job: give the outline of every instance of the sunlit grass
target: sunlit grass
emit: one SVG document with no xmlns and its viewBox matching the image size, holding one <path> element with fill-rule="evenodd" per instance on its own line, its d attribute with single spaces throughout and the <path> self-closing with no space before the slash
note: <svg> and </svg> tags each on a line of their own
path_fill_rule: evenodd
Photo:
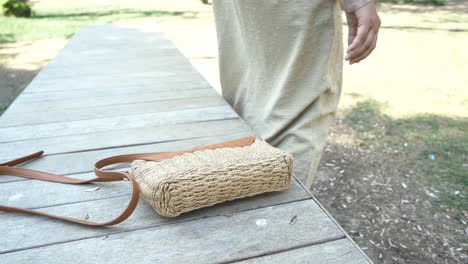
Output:
<svg viewBox="0 0 468 264">
<path fill-rule="evenodd" d="M 34 6 L 34 15 L 30 18 L 0 17 L 0 43 L 6 43 L 33 40 L 56 38 L 68 38 L 78 31 L 80 27 L 89 24 L 103 24 L 126 21 L 132 21 L 144 19 L 151 19 L 155 20 L 159 18 L 176 16 L 184 14 L 186 12 L 174 11 L 162 11 L 151 8 L 142 7 L 140 10 L 138 6 L 131 8 L 119 6 L 105 5 L 94 6 L 89 5 L 63 5 L 60 7 L 56 7 L 48 5 L 38 5 Z"/>
</svg>

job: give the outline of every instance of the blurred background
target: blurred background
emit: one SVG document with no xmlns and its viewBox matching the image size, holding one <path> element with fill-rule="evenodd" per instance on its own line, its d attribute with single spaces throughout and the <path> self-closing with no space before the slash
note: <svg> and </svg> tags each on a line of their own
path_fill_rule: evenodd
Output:
<svg viewBox="0 0 468 264">
<path fill-rule="evenodd" d="M 382 22 L 377 49 L 365 60 L 352 66 L 345 65 L 343 91 L 338 114 L 322 159 L 312 192 L 371 258 L 377 263 L 468 263 L 468 0 L 395 0 L 391 1 L 378 1 L 378 9 Z M 114 0 L 39 0 L 35 1 L 13 0 L 0 0 L 1 9 L 0 22 L 0 115 L 34 77 L 60 50 L 81 26 L 89 24 L 116 23 L 132 27 L 158 29 L 170 39 L 220 94 L 216 39 L 212 5 L 199 0 Z M 343 31 L 347 33 L 346 21 L 343 16 Z"/>
</svg>

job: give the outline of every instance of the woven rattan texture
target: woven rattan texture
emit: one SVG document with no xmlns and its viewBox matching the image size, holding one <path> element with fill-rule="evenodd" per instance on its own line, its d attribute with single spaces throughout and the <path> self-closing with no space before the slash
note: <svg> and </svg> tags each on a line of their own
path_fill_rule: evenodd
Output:
<svg viewBox="0 0 468 264">
<path fill-rule="evenodd" d="M 273 147 L 263 140 L 257 139 L 250 146 L 197 151 L 176 156 L 170 159 L 158 162 L 152 161 L 137 160 L 132 163 L 132 173 L 140 186 L 142 196 L 161 216 L 174 217 L 182 213 L 228 201 L 267 192 L 278 191 L 288 188 L 291 181 L 293 161 L 292 154 Z"/>
</svg>

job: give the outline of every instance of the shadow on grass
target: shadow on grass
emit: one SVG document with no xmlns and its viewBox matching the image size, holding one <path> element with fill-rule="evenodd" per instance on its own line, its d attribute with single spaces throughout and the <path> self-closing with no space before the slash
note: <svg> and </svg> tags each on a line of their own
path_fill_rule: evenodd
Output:
<svg viewBox="0 0 468 264">
<path fill-rule="evenodd" d="M 468 118 L 458 118 L 429 114 L 424 114 L 398 118 L 393 118 L 381 112 L 386 106 L 374 100 L 366 100 L 357 103 L 354 107 L 344 110 L 343 122 L 349 127 L 356 131 L 360 138 L 369 144 L 382 144 L 396 149 L 400 149 L 399 153 L 404 156 L 408 166 L 419 173 L 420 180 L 427 182 L 427 186 L 432 186 L 440 191 L 431 202 L 436 207 L 445 208 L 450 207 L 460 212 L 468 210 L 468 178 L 466 173 L 468 164 Z"/>
<path fill-rule="evenodd" d="M 467 32 L 468 30 L 468 29 L 455 28 L 451 28 L 445 29 L 439 28 L 423 27 L 405 26 L 381 26 L 381 28 L 388 29 L 407 30 L 426 31 L 437 31 L 456 32 Z"/>
<path fill-rule="evenodd" d="M 8 43 L 15 42 L 16 40 L 15 35 L 13 34 L 6 33 L 4 34 L 0 34 L 0 43 Z"/>
<path fill-rule="evenodd" d="M 381 29 L 393 29 L 397 30 L 414 31 L 433 31 L 452 32 L 457 32 L 455 33 L 462 32 L 468 32 L 468 29 L 462 28 L 440 28 L 430 27 L 410 26 L 397 26 L 383 25 L 382 24 Z M 342 23 L 343 27 L 349 25 L 345 22 Z M 443 21 L 439 22 L 443 24 Z"/>
<path fill-rule="evenodd" d="M 379 5 L 378 9 L 382 12 L 391 13 L 405 12 L 421 14 L 422 13 L 445 11 L 449 12 L 453 14 L 465 14 L 468 10 L 468 5 L 463 1 L 449 1 L 446 3 L 434 4 L 436 3 L 428 3 L 428 1 L 414 1 L 411 3 L 400 3 L 403 1 L 397 0 L 379 0 Z"/>
</svg>

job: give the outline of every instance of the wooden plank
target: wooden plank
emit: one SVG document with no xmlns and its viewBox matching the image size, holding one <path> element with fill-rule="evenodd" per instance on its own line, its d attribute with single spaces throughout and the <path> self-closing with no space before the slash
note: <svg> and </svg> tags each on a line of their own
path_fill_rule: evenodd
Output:
<svg viewBox="0 0 468 264">
<path fill-rule="evenodd" d="M 170 77 L 183 79 L 191 77 L 194 72 L 180 69 L 177 66 L 163 62 L 162 60 L 161 65 L 151 67 L 147 65 L 135 65 L 136 68 L 129 70 L 129 68 L 119 68 L 109 67 L 105 68 L 104 66 L 100 67 L 84 67 L 80 68 L 76 67 L 65 69 L 58 70 L 53 68 L 46 68 L 42 76 L 38 76 L 39 81 L 43 78 L 52 79 L 65 79 L 87 77 L 98 77 L 102 75 L 109 76 L 117 76 L 131 74 L 136 78 L 154 75 L 157 70 L 162 72 L 157 73 L 162 77 Z M 165 71 L 160 71 L 164 67 Z"/>
<path fill-rule="evenodd" d="M 107 47 L 113 47 L 117 45 L 126 45 L 126 52 L 140 50 L 151 49 L 155 46 L 162 48 L 170 48 L 175 49 L 175 46 L 166 39 L 162 33 L 154 31 L 152 32 L 143 32 L 133 29 L 126 30 L 120 27 L 114 33 L 109 31 L 103 34 L 101 30 L 90 29 L 82 28 L 74 37 L 65 51 L 76 50 L 85 51 L 100 48 L 104 52 Z M 139 46 L 131 46 L 127 43 L 137 43 L 142 44 Z M 107 24 L 105 31 L 109 30 L 109 26 Z M 81 41 L 82 37 L 87 41 Z"/>
<path fill-rule="evenodd" d="M 188 64 L 186 59 L 171 45 L 172 49 L 171 52 L 159 45 L 154 45 L 154 49 L 148 50 L 143 54 L 135 53 L 136 49 L 128 51 L 127 45 L 127 52 L 122 53 L 120 48 L 114 51 L 106 49 L 106 53 L 101 60 L 95 53 L 92 47 L 85 52 L 91 53 L 88 57 L 67 46 L 67 50 L 71 50 L 68 55 L 66 52 L 61 52 L 58 57 L 51 62 L 36 78 L 35 82 L 49 81 L 58 79 L 65 81 L 64 78 L 69 78 L 68 74 L 72 74 L 72 76 L 79 76 L 81 82 L 83 78 L 92 78 L 97 77 L 111 79 L 112 74 L 103 74 L 117 69 L 124 72 L 126 76 L 131 75 L 134 80 L 142 78 L 152 77 L 163 74 L 167 77 L 173 76 L 177 80 L 182 75 L 187 75 L 185 79 L 189 78 L 198 81 L 203 80 L 196 70 Z M 73 65 L 72 60 L 76 60 L 80 64 Z M 164 82 L 168 81 L 172 78 L 164 78 Z M 120 63 L 123 61 L 127 62 L 124 64 Z M 124 57 L 117 57 L 122 55 L 123 53 Z M 108 67 L 110 63 L 113 67 Z M 123 77 L 119 75 L 119 80 Z M 135 40 L 130 41 L 135 43 Z M 165 55 L 158 55 L 160 53 Z"/>
<path fill-rule="evenodd" d="M 239 119 L 224 120 L 179 124 L 140 128 L 101 132 L 92 134 L 83 134 L 58 137 L 43 138 L 39 139 L 4 143 L 0 143 L 0 157 L 5 160 L 13 159 L 22 156 L 30 154 L 39 150 L 44 150 L 49 154 L 55 154 L 71 152 L 76 152 L 100 149 L 122 147 L 126 146 L 148 144 L 167 141 L 218 135 L 236 134 L 251 130 Z"/>
<path fill-rule="evenodd" d="M 68 223 L 35 216 L 26 216 L 18 214 L 0 213 L 2 225 L 0 227 L 4 238 L 0 242 L 0 253 L 15 251 L 52 244 L 121 232 L 151 227 L 220 215 L 227 215 L 237 212 L 308 199 L 311 198 L 297 182 L 293 181 L 290 188 L 286 191 L 267 193 L 253 197 L 245 198 L 194 211 L 175 218 L 167 218 L 157 215 L 150 206 L 141 200 L 135 213 L 126 221 L 116 226 L 105 228 L 87 228 Z M 113 197 L 109 195 L 109 199 L 97 199 L 103 194 L 91 193 L 82 193 L 76 192 L 76 197 L 62 193 L 66 198 L 60 198 L 62 202 L 66 201 L 70 204 L 58 204 L 52 201 L 47 204 L 57 204 L 39 210 L 51 213 L 80 218 L 88 218 L 95 221 L 104 221 L 116 216 L 129 201 L 128 186 L 122 183 L 112 186 L 104 184 L 99 184 L 106 189 L 106 193 L 112 193 L 108 189 L 112 187 L 114 192 L 120 191 L 125 195 L 118 197 Z M 84 196 L 94 195 L 96 200 L 85 200 Z M 57 193 L 49 193 L 50 199 L 57 197 Z M 36 181 L 28 181 L 30 185 Z M 81 201 L 76 201 L 78 197 Z"/>
<path fill-rule="evenodd" d="M 155 74 L 170 74 L 176 72 L 180 76 L 190 75 L 197 72 L 180 53 L 175 47 L 171 45 L 166 47 L 156 44 L 151 49 L 128 49 L 129 43 L 122 43 L 122 45 L 115 47 L 109 46 L 104 49 L 97 46 L 84 50 L 68 47 L 57 56 L 36 78 L 40 81 L 44 79 L 64 79 L 79 76 L 96 76 L 101 75 L 110 76 L 118 74 L 125 74 L 132 73 L 140 76 L 152 73 Z M 138 46 L 140 41 L 131 40 L 132 44 Z M 127 52 L 120 52 L 125 48 Z M 201 79 L 199 75 L 197 79 Z"/>
<path fill-rule="evenodd" d="M 71 242 L 55 244 L 27 250 L 2 254 L 0 258 L 8 263 L 104 263 L 131 263 L 136 259 L 141 263 L 205 263 L 222 262 L 261 255 L 274 251 L 313 244 L 332 239 L 337 239 L 344 236 L 340 229 L 324 215 L 320 208 L 311 200 L 304 200 L 275 206 L 220 215 L 189 221 L 185 221 L 176 218 L 179 224 L 166 225 L 128 232 L 120 228 L 119 233 Z M 58 229 L 42 229 L 38 236 L 42 238 L 59 234 Z M 15 223 L 14 228 L 7 228 L 7 237 L 21 237 L 15 232 L 21 232 L 21 228 L 17 228 L 19 223 Z M 73 226 L 75 230 L 69 234 L 84 232 L 100 232 L 100 229 L 78 227 Z M 298 215 L 298 220 L 294 225 L 290 225 L 290 220 L 294 215 Z M 129 219 L 128 223 L 140 223 L 133 219 Z"/>
<path fill-rule="evenodd" d="M 66 55 L 62 54 L 46 69 L 54 76 L 57 76 L 60 71 L 70 75 L 73 68 L 95 76 L 95 72 L 90 70 L 94 68 L 112 73 L 116 71 L 124 71 L 127 66 L 133 66 L 136 68 L 127 68 L 127 71 L 136 72 L 141 70 L 145 71 L 158 69 L 163 71 L 161 72 L 170 72 L 171 69 L 178 69 L 182 74 L 184 70 L 187 74 L 197 71 L 187 63 L 186 59 L 182 57 L 178 57 L 180 53 L 175 49 L 169 51 L 166 49 L 157 48 L 143 52 L 131 52 L 123 54 L 119 54 L 120 51 L 126 47 L 117 48 L 115 51 L 107 50 L 108 54 L 98 55 L 100 54 L 70 54 Z M 116 63 L 114 67 L 109 67 L 109 63 Z M 125 60 L 125 64 L 119 63 L 123 60 Z M 172 68 L 168 70 L 167 65 Z M 86 64 L 91 67 L 86 68 Z"/>
<path fill-rule="evenodd" d="M 108 54 L 100 55 L 93 54 L 89 56 L 84 55 L 76 56 L 78 54 L 69 54 L 65 56 L 60 56 L 50 64 L 49 64 L 47 69 L 50 71 L 60 72 L 64 70 L 69 71 L 72 69 L 90 71 L 84 67 L 88 65 L 96 68 L 106 70 L 110 70 L 108 62 L 117 62 L 125 59 L 125 64 L 117 64 L 111 68 L 113 70 L 123 70 L 129 66 L 134 66 L 138 68 L 127 68 L 128 71 L 135 72 L 142 69 L 143 71 L 157 69 L 167 71 L 167 65 L 173 67 L 181 72 L 185 70 L 189 73 L 196 71 L 191 65 L 186 63 L 186 59 L 178 57 L 178 51 L 175 49 L 169 52 L 166 50 L 157 48 L 155 49 L 149 50 L 143 53 L 126 53 L 124 56 L 118 55 L 110 57 Z M 118 53 L 123 47 L 115 51 L 109 50 L 108 53 Z M 89 73 L 94 75 L 94 71 Z"/>
<path fill-rule="evenodd" d="M 229 105 L 210 107 L 174 111 L 138 114 L 104 118 L 52 123 L 44 124 L 0 128 L 0 143 L 38 139 L 50 137 L 57 137 L 81 134 L 86 134 L 117 130 L 121 130 L 168 125 L 177 124 L 217 120 L 234 119 L 239 118 Z"/>
<path fill-rule="evenodd" d="M 113 96 L 103 97 L 90 97 L 85 100 L 75 100 L 71 98 L 56 101 L 54 100 L 49 100 L 37 102 L 22 102 L 22 98 L 19 98 L 8 108 L 9 112 L 19 113 L 43 111 L 58 110 L 62 110 L 64 111 L 68 109 L 104 106 L 122 104 L 136 104 L 148 102 L 161 101 L 197 97 L 201 97 L 212 96 L 218 94 L 212 89 L 206 89 L 202 89 L 184 90 L 175 92 L 171 91 L 151 92 L 134 94 L 130 94 L 126 96 Z"/>
<path fill-rule="evenodd" d="M 159 143 L 117 148 L 95 150 L 91 151 L 67 153 L 55 155 L 46 155 L 20 166 L 24 168 L 47 171 L 53 173 L 64 175 L 74 174 L 88 172 L 92 172 L 96 161 L 111 156 L 134 153 L 157 152 L 178 151 L 221 142 L 235 139 L 251 135 L 249 132 L 240 132 L 242 133 L 228 134 L 224 134 L 198 138 L 173 141 Z M 24 178 L 2 176 L 0 179 L 0 183 L 4 182 L 17 181 Z M 7 160 L 0 160 L 1 163 Z"/>
<path fill-rule="evenodd" d="M 130 104 L 112 105 L 95 107 L 77 108 L 69 109 L 65 112 L 59 109 L 53 109 L 48 111 L 32 112 L 19 113 L 11 112 L 11 114 L 0 116 L 0 128 L 5 127 L 23 126 L 59 122 L 63 122 L 92 119 L 123 116 L 128 115 L 135 115 L 145 113 L 152 113 L 192 109 L 204 106 L 207 107 L 226 105 L 224 99 L 217 95 L 213 96 L 176 99 L 164 101 L 149 102 L 134 104 Z"/>
<path fill-rule="evenodd" d="M 346 238 L 310 246 L 293 249 L 281 252 L 237 262 L 234 263 L 253 264 L 286 263 L 316 264 L 317 263 L 340 264 L 370 264 L 371 262 L 367 261 L 353 243 Z"/>
<path fill-rule="evenodd" d="M 81 89 L 92 89 L 97 90 L 114 87 L 118 88 L 123 86 L 132 87 L 144 85 L 150 86 L 149 89 L 153 87 L 157 88 L 161 86 L 182 86 L 191 84 L 198 85 L 205 88 L 209 86 L 204 80 L 200 79 L 199 73 L 194 70 L 182 69 L 172 65 L 167 65 L 163 64 L 153 69 L 146 67 L 144 71 L 127 70 L 122 73 L 118 72 L 113 74 L 104 74 L 102 69 L 94 67 L 95 74 L 86 74 L 82 72 L 76 72 L 77 77 L 81 80 L 77 83 L 74 78 L 66 77 L 62 74 L 56 76 L 49 74 L 47 69 L 41 72 L 24 92 L 26 93 L 34 91 L 39 92 L 45 91 L 66 90 L 77 87 Z"/>
<path fill-rule="evenodd" d="M 131 86 L 127 85 L 123 86 L 117 84 L 105 89 L 100 85 L 97 91 L 94 83 L 92 89 L 84 89 L 79 82 L 76 90 L 71 90 L 69 86 L 65 91 L 61 85 L 56 87 L 63 90 L 47 91 L 37 92 L 33 90 L 30 92 L 21 93 L 21 102 L 32 102 L 48 100 L 60 100 L 72 98 L 81 99 L 89 98 L 90 96 L 97 97 L 107 97 L 111 94 L 114 96 L 127 96 L 131 94 L 146 93 L 150 91 L 154 92 L 167 91 L 177 92 L 185 90 L 200 89 L 202 88 L 211 89 L 208 85 L 202 86 L 199 84 L 187 83 L 183 85 L 163 85 L 155 86 L 153 81 L 144 85 L 136 85 L 132 84 Z"/>
<path fill-rule="evenodd" d="M 38 82 L 44 83 L 46 82 L 62 82 L 66 83 L 72 79 L 82 79 L 85 81 L 93 81 L 97 82 L 96 84 L 105 82 L 105 81 L 113 79 L 150 79 L 155 80 L 156 76 L 154 76 L 156 71 L 154 69 L 153 71 L 139 72 L 132 72 L 130 71 L 120 74 L 117 73 L 112 75 L 100 75 L 96 74 L 90 75 L 86 75 L 77 73 L 73 78 L 62 76 L 49 76 L 44 70 L 44 74 L 40 74 L 36 77 Z M 200 77 L 192 74 L 186 74 L 181 76 L 172 71 L 167 66 L 165 71 L 158 74 L 159 80 L 164 79 L 164 82 L 179 82 L 183 79 L 181 77 L 186 81 L 200 81 Z M 95 87 L 99 87 L 97 84 Z"/>
<path fill-rule="evenodd" d="M 208 83 L 198 80 L 189 80 L 177 79 L 161 81 L 161 79 L 153 76 L 142 78 L 132 78 L 131 76 L 123 75 L 119 78 L 114 78 L 102 76 L 92 78 L 86 77 L 80 79 L 80 82 L 74 82 L 70 80 L 53 80 L 41 81 L 41 82 L 33 80 L 19 97 L 28 94 L 42 95 L 44 93 L 52 94 L 56 92 L 66 94 L 78 92 L 78 94 L 83 93 L 97 92 L 97 94 L 102 93 L 107 93 L 108 95 L 114 92 L 121 93 L 126 92 L 131 93 L 140 88 L 140 92 L 174 90 L 180 90 L 199 89 L 203 88 L 212 89 Z"/>
<path fill-rule="evenodd" d="M 192 68 L 190 71 L 194 70 L 186 61 L 186 57 L 181 57 L 179 52 L 174 46 L 162 46 L 157 43 L 151 48 L 138 49 L 122 51 L 128 47 L 123 43 L 119 45 L 110 46 L 104 49 L 98 47 L 85 50 L 78 49 L 70 51 L 65 51 L 59 54 L 54 61 L 54 63 L 50 64 L 51 68 L 57 69 L 58 72 L 63 69 L 72 68 L 76 67 L 80 68 L 89 62 L 95 62 L 98 67 L 104 66 L 104 61 L 118 61 L 122 59 L 129 59 L 122 63 L 116 64 L 111 67 L 107 65 L 106 69 L 123 69 L 127 63 L 134 64 L 137 66 L 147 66 L 142 64 L 147 64 L 150 68 L 154 66 L 164 66 L 157 62 L 160 61 L 164 61 L 179 68 Z M 136 45 L 140 45 L 138 42 L 132 41 Z M 68 57 L 71 61 L 67 61 Z M 84 61 L 81 63 L 80 59 Z M 137 64 L 141 61 L 140 65 Z"/>
<path fill-rule="evenodd" d="M 75 35 L 66 47 L 61 54 L 73 51 L 78 51 L 92 53 L 92 54 L 99 53 L 106 53 L 106 51 L 115 49 L 115 47 L 124 46 L 127 52 L 137 52 L 155 48 L 164 49 L 176 49 L 176 47 L 165 38 L 164 35 L 158 32 L 149 34 L 133 31 L 121 32 L 118 33 L 119 36 L 110 36 L 106 34 L 105 36 L 97 34 L 91 37 L 90 33 L 80 34 L 75 34 Z M 129 43 L 137 43 L 141 45 L 136 47 L 129 46 Z M 86 43 L 80 40 L 80 38 L 86 38 Z M 106 42 L 106 44 L 102 46 L 102 42 Z M 122 49 L 118 50 L 122 52 Z"/>
<path fill-rule="evenodd" d="M 150 66 L 148 67 L 162 65 L 157 61 L 165 61 L 168 63 L 180 68 L 188 68 L 190 67 L 193 72 L 193 68 L 187 62 L 185 57 L 181 57 L 179 51 L 173 46 L 164 46 L 157 43 L 152 47 L 141 49 L 128 50 L 124 53 L 122 53 L 122 49 L 127 49 L 127 45 L 123 43 L 116 44 L 103 49 L 99 47 L 92 48 L 85 50 L 78 49 L 70 51 L 61 52 L 50 66 L 57 69 L 77 67 L 82 67 L 89 62 L 96 63 L 96 66 L 104 66 L 104 61 L 117 61 L 123 59 L 129 59 L 122 63 L 111 65 L 114 69 L 123 68 L 127 63 L 136 64 L 140 61 L 144 64 L 148 64 Z M 137 41 L 134 45 L 140 45 Z M 66 60 L 70 57 L 70 61 Z M 110 68 L 108 64 L 106 68 Z M 83 59 L 82 63 L 80 59 Z"/>
<path fill-rule="evenodd" d="M 178 51 L 176 47 L 171 43 L 169 42 L 161 35 L 156 38 L 150 37 L 144 34 L 138 34 L 131 37 L 118 41 L 114 40 L 110 41 L 104 46 L 97 40 L 89 40 L 89 36 L 85 36 L 86 40 L 86 44 L 76 42 L 76 39 L 81 37 L 79 35 L 75 35 L 74 39 L 67 45 L 65 49 L 58 54 L 57 58 L 68 56 L 79 55 L 78 57 L 84 56 L 84 58 L 93 57 L 91 56 L 111 59 L 114 57 L 108 55 L 115 52 L 117 56 L 127 56 L 129 54 L 149 53 L 156 50 L 158 50 L 165 53 L 160 55 L 171 54 Z M 134 44 L 141 45 L 138 47 L 129 47 L 129 44 Z M 145 59 L 145 57 L 134 57 L 134 59 Z M 99 41 L 106 41 L 104 38 Z M 180 57 L 174 57 L 174 59 L 178 59 Z M 121 51 L 125 49 L 125 53 Z"/>
<path fill-rule="evenodd" d="M 96 55 L 109 53 L 110 50 L 115 52 L 115 47 L 125 47 L 125 54 L 120 48 L 117 53 L 124 55 L 131 52 L 146 51 L 144 50 L 159 48 L 157 49 L 176 50 L 175 46 L 165 39 L 163 35 L 158 32 L 152 32 L 149 34 L 145 32 L 140 32 L 131 29 L 127 30 L 120 28 L 115 33 L 109 32 L 109 26 L 106 26 L 105 33 L 101 32 L 93 32 L 94 30 L 81 29 L 80 32 L 76 33 L 63 50 L 59 53 L 58 58 L 65 54 L 79 54 L 78 58 L 84 54 L 89 54 Z M 140 44 L 136 46 L 131 44 Z"/>
<path fill-rule="evenodd" d="M 108 47 L 112 47 L 116 45 L 126 44 L 126 50 L 129 51 L 152 48 L 156 45 L 160 47 L 175 48 L 175 46 L 166 39 L 162 33 L 156 31 L 150 32 L 143 32 L 133 29 L 125 29 L 121 27 L 117 27 L 113 33 L 112 25 L 106 25 L 104 26 L 105 35 L 102 30 L 96 24 L 91 27 L 84 27 L 80 29 L 80 31 L 75 34 L 64 50 L 64 51 L 77 50 L 87 50 L 99 48 L 104 51 Z M 128 45 L 128 43 L 133 43 L 137 42 L 143 44 L 137 47 Z M 86 41 L 81 41 L 82 37 L 86 39 Z"/>
<path fill-rule="evenodd" d="M 117 52 L 124 54 L 131 52 L 135 52 L 155 49 L 156 48 L 161 49 L 176 50 L 176 47 L 165 38 L 162 34 L 158 33 L 149 35 L 145 34 L 131 34 L 120 32 L 120 35 L 126 35 L 119 39 L 111 39 L 107 36 L 102 37 L 100 36 L 95 36 L 92 40 L 88 34 L 75 34 L 66 47 L 58 56 L 59 57 L 64 54 L 69 54 L 75 51 L 86 54 L 91 54 L 96 55 L 110 53 L 109 51 Z M 141 45 L 138 47 L 130 47 L 128 43 L 137 43 Z M 78 39 L 81 38 L 86 38 L 86 43 Z M 123 46 L 125 49 L 126 53 L 121 53 Z M 101 45 L 104 40 L 107 45 Z"/>
<path fill-rule="evenodd" d="M 82 56 L 89 55 L 98 56 L 113 53 L 119 53 L 116 55 L 125 55 L 131 53 L 150 51 L 157 49 L 167 51 L 166 53 L 177 50 L 177 48 L 160 34 L 149 36 L 145 34 L 139 34 L 129 35 L 119 40 L 115 40 L 99 39 L 99 37 L 94 40 L 90 40 L 88 36 L 84 36 L 87 43 L 79 43 L 83 41 L 77 40 L 77 39 L 82 37 L 78 34 L 76 34 L 66 47 L 57 57 L 61 57 L 64 55 L 73 55 L 73 52 L 78 52 L 75 54 Z M 129 47 L 129 43 L 141 45 L 138 47 Z M 100 41 L 108 41 L 104 47 Z M 125 48 L 125 53 L 122 53 L 122 48 Z M 143 57 L 139 57 L 137 58 L 144 59 Z M 112 58 L 111 56 L 107 56 L 108 58 Z"/>
</svg>

